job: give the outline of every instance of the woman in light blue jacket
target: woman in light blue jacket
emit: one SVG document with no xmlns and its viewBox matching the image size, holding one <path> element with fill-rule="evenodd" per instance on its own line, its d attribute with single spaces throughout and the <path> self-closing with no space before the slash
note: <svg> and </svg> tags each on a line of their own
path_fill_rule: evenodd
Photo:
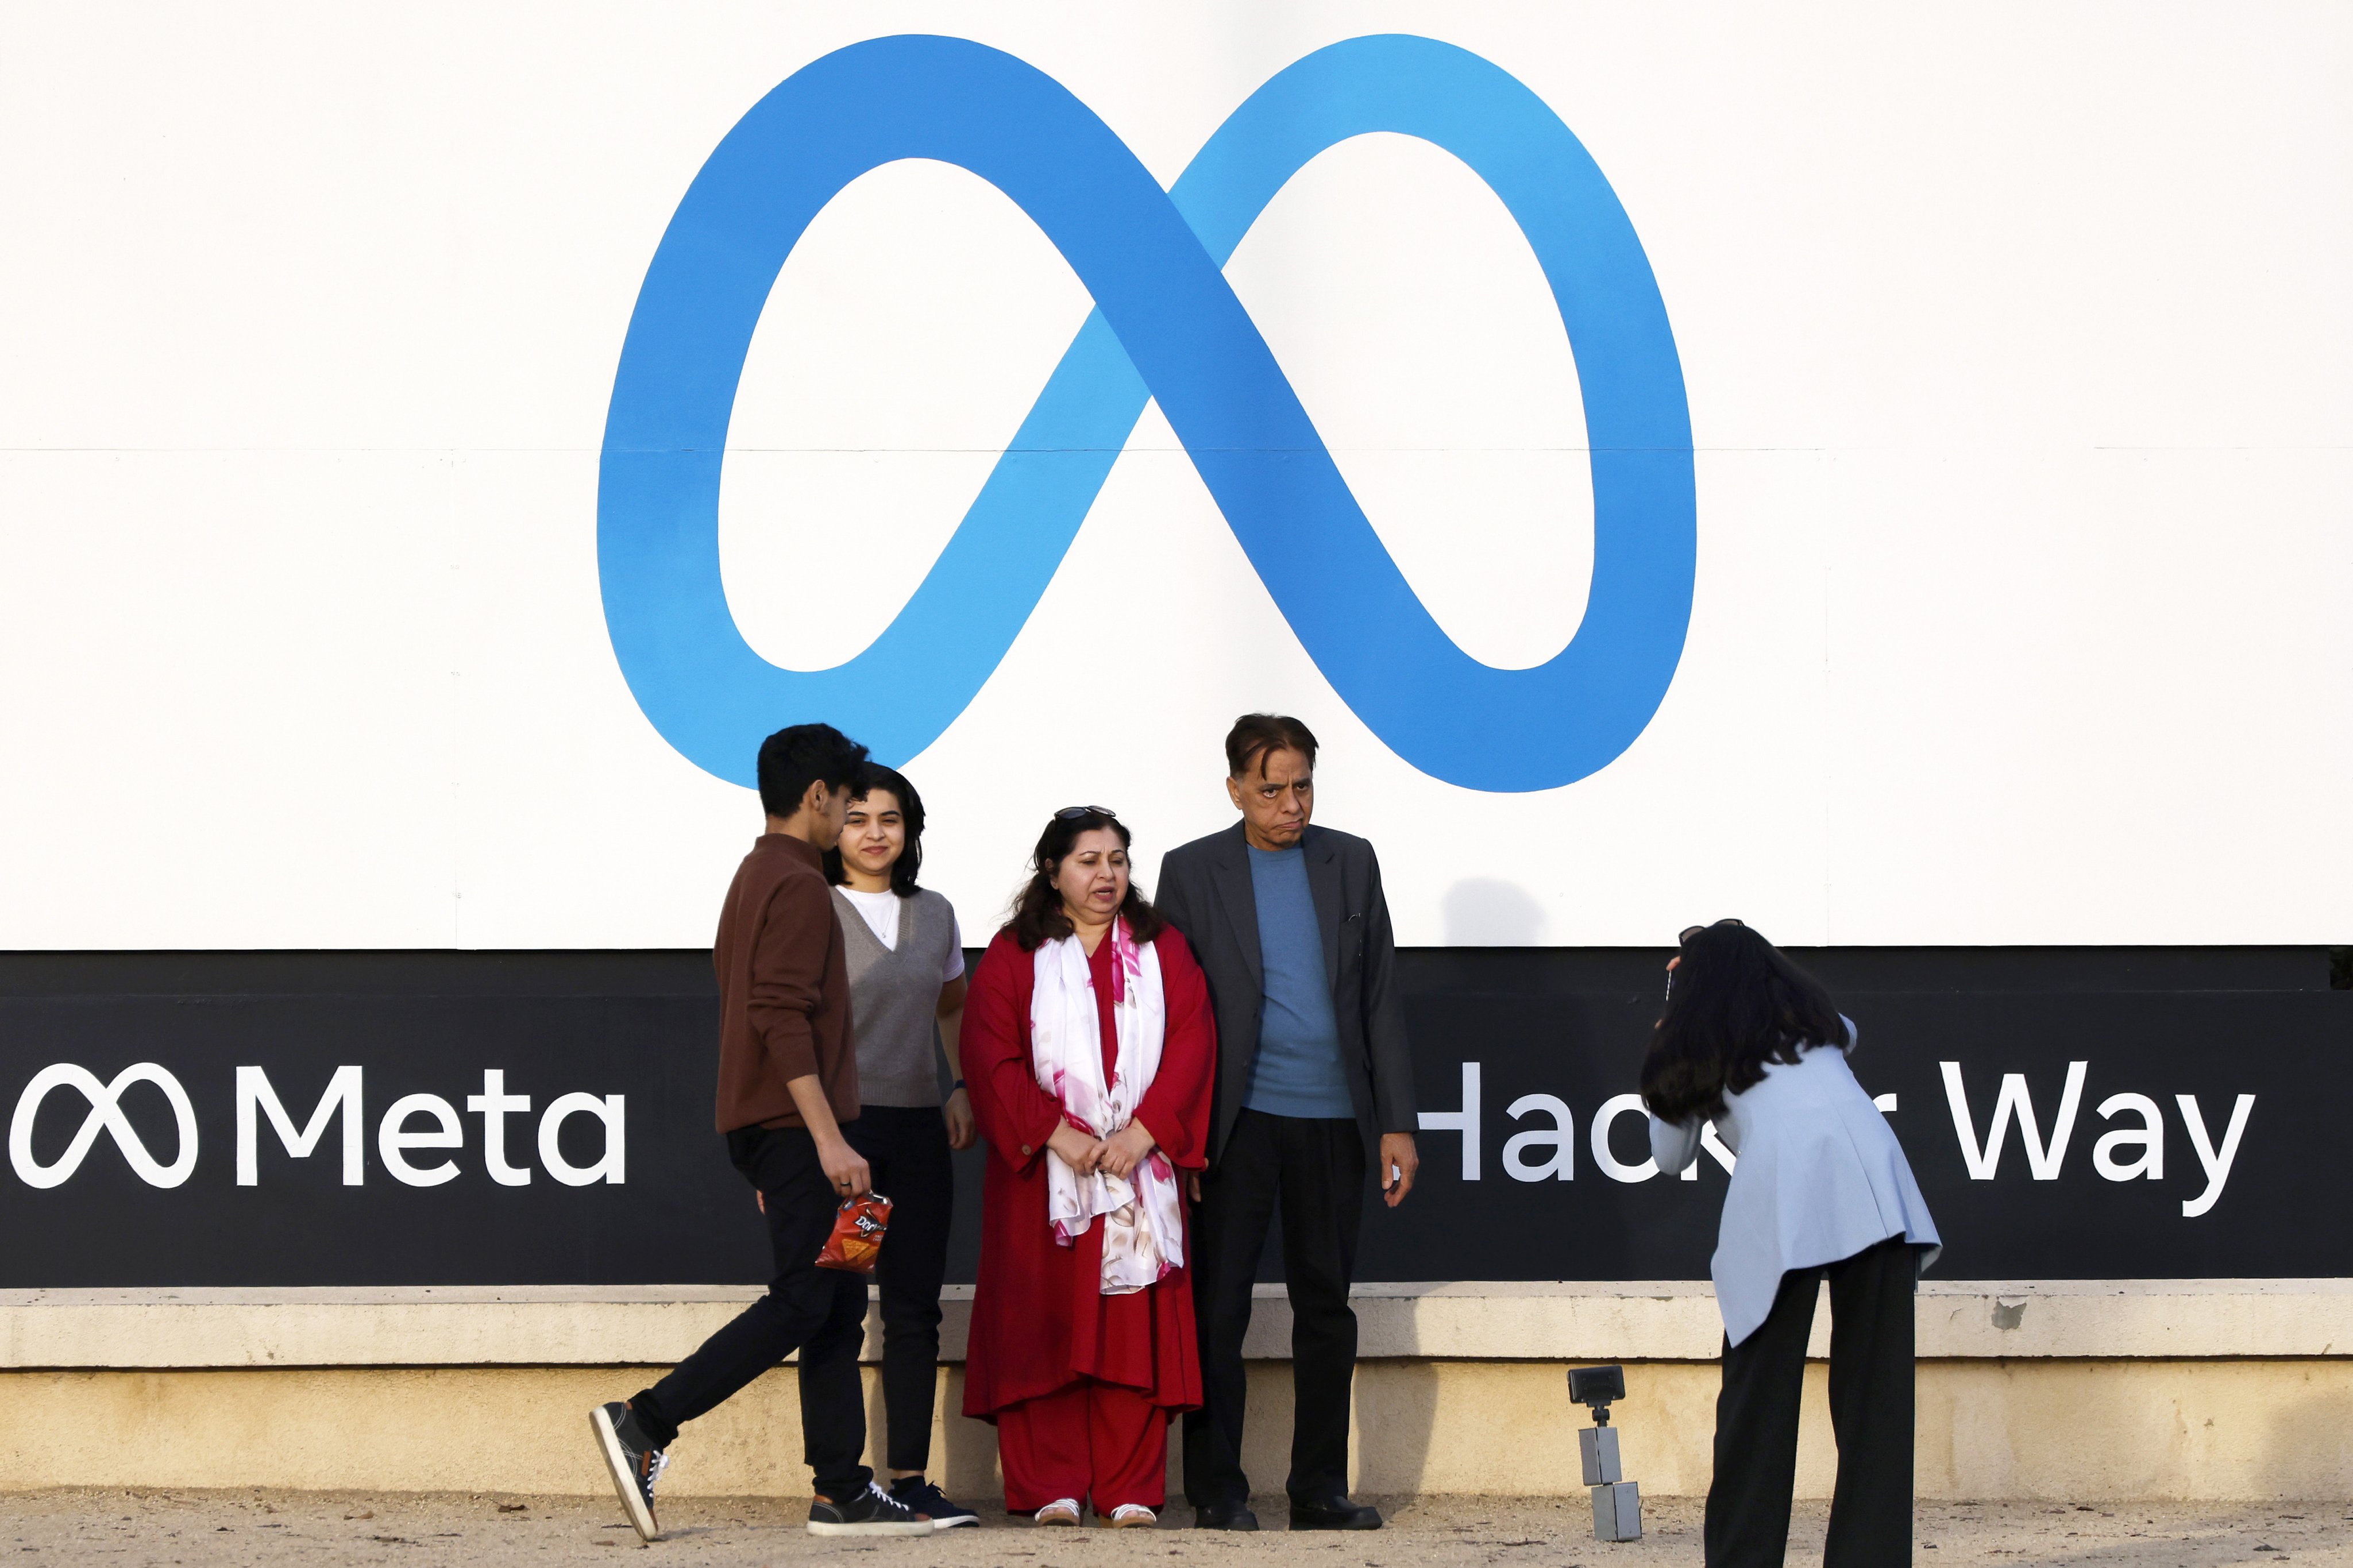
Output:
<svg viewBox="0 0 2353 1568">
<path fill-rule="evenodd" d="M 1911 1562 L 1914 1442 L 1914 1297 L 1918 1274 L 1940 1249 L 1936 1232 L 1897 1140 L 1847 1065 L 1857 1034 L 1823 987 L 1740 921 L 1687 929 L 1669 966 L 1668 999 L 1641 1067 L 1653 1154 L 1662 1172 L 1680 1172 L 1697 1157 L 1709 1124 L 1736 1159 L 1711 1268 L 1726 1335 L 1704 1542 L 1708 1568 L 1778 1567 L 1784 1557 L 1790 1513 L 1805 1353 L 1820 1280 L 1829 1279 L 1832 1316 L 1829 1394 L 1840 1462 L 1824 1554 L 1824 1568 L 1877 1568 Z"/>
</svg>

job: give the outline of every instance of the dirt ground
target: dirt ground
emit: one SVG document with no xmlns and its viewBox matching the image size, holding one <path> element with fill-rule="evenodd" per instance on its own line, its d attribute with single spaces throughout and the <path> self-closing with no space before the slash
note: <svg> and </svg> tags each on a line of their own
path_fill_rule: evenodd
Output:
<svg viewBox="0 0 2353 1568">
<path fill-rule="evenodd" d="M 469 1568 L 618 1562 L 617 1552 L 648 1551 L 681 1563 L 753 1564 L 877 1554 L 877 1562 L 1071 1568 L 1154 1563 L 1159 1568 L 1243 1568 L 1303 1561 L 1313 1568 L 1434 1568 L 1495 1563 L 1566 1568 L 1683 1568 L 1701 1563 L 1698 1499 L 1646 1498 L 1644 1539 L 1611 1545 L 1591 1540 L 1589 1511 L 1581 1500 L 1461 1498 L 1377 1499 L 1392 1522 L 1378 1534 L 1287 1536 L 1280 1499 L 1261 1500 L 1259 1513 L 1270 1528 L 1254 1536 L 1194 1531 L 1180 1504 L 1158 1531 L 1039 1530 L 985 1509 L 982 1524 L 919 1540 L 818 1540 L 805 1533 L 806 1500 L 674 1499 L 662 1505 L 667 1539 L 643 1548 L 611 1500 L 446 1494 L 365 1494 L 73 1489 L 0 1495 L 0 1564 L 54 1559 L 115 1564 L 467 1564 Z M 2353 1503 L 2195 1505 L 1920 1504 L 1915 1563 L 1947 1568 L 1962 1564 L 2083 1564 L 2106 1568 L 2209 1568 L 2222 1564 L 2353 1564 Z M 1819 1560 L 1825 1507 L 1800 1502 L 1791 1537 L 1793 1561 Z"/>
</svg>

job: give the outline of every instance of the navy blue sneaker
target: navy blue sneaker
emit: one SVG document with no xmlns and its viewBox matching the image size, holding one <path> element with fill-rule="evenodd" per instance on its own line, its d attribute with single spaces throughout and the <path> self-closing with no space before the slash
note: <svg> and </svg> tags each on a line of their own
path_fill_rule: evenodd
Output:
<svg viewBox="0 0 2353 1568">
<path fill-rule="evenodd" d="M 870 1480 L 861 1492 L 839 1500 L 818 1495 L 813 1500 L 807 1526 L 808 1533 L 820 1536 L 880 1535 L 928 1535 L 934 1531 L 934 1522 L 907 1508 Z"/>
<path fill-rule="evenodd" d="M 929 1517 L 935 1531 L 965 1526 L 977 1526 L 979 1520 L 976 1510 L 956 1504 L 945 1498 L 938 1487 L 922 1477 L 907 1477 L 893 1482 L 889 1489 L 891 1497 L 911 1511 Z"/>
<path fill-rule="evenodd" d="M 652 1446 L 628 1405 L 613 1401 L 591 1412 L 592 1431 L 631 1524 L 646 1542 L 661 1539 L 653 1506 L 656 1482 L 670 1460 L 665 1451 Z"/>
</svg>

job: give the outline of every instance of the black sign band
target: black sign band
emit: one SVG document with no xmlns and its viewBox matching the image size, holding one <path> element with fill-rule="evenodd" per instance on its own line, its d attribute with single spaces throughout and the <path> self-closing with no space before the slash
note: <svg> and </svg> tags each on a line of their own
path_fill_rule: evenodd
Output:
<svg viewBox="0 0 2353 1568">
<path fill-rule="evenodd" d="M 0 1287 L 736 1283 L 765 1278 L 765 1231 L 711 1121 L 717 1009 L 703 953 L 12 955 L 0 959 L 0 1106 L 10 1117 Z M 2325 952 L 2306 949 L 2008 955 L 1967 951 L 1806 953 L 1862 1029 L 1854 1068 L 1897 1130 L 1947 1245 L 1940 1274 L 1971 1279 L 2326 1277 L 2353 1273 L 2353 1235 L 2338 1223 L 2353 1185 L 2327 1149 L 2353 1074 L 2353 993 L 2328 990 Z M 1604 1280 L 1704 1277 L 1731 1156 L 1715 1145 L 1683 1179 L 1651 1169 L 1634 1074 L 1656 1006 L 1662 953 L 1438 950 L 1401 955 L 1421 1107 L 1419 1185 L 1398 1210 L 1368 1205 L 1357 1274 L 1366 1279 Z M 972 1279 L 981 1152 L 960 1156 L 953 1279 Z"/>
</svg>

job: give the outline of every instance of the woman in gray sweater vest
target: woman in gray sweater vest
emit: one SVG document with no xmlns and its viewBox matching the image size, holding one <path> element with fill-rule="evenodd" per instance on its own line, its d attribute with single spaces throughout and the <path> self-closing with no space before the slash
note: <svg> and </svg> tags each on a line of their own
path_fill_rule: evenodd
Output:
<svg viewBox="0 0 2353 1568">
<path fill-rule="evenodd" d="M 949 900 L 916 885 L 925 814 L 920 797 L 902 774 L 869 763 L 857 782 L 839 846 L 825 858 L 844 940 L 861 1109 L 841 1130 L 869 1163 L 875 1189 L 892 1199 L 892 1222 L 877 1270 L 884 1336 L 882 1375 L 892 1496 L 940 1528 L 978 1523 L 974 1511 L 953 1503 L 926 1477 L 936 1383 L 941 1306 L 953 1194 L 952 1151 L 973 1147 L 976 1126 L 957 1066 L 956 1041 L 966 987 L 960 932 Z M 943 1100 L 936 1062 L 944 1051 L 955 1086 Z"/>
</svg>

